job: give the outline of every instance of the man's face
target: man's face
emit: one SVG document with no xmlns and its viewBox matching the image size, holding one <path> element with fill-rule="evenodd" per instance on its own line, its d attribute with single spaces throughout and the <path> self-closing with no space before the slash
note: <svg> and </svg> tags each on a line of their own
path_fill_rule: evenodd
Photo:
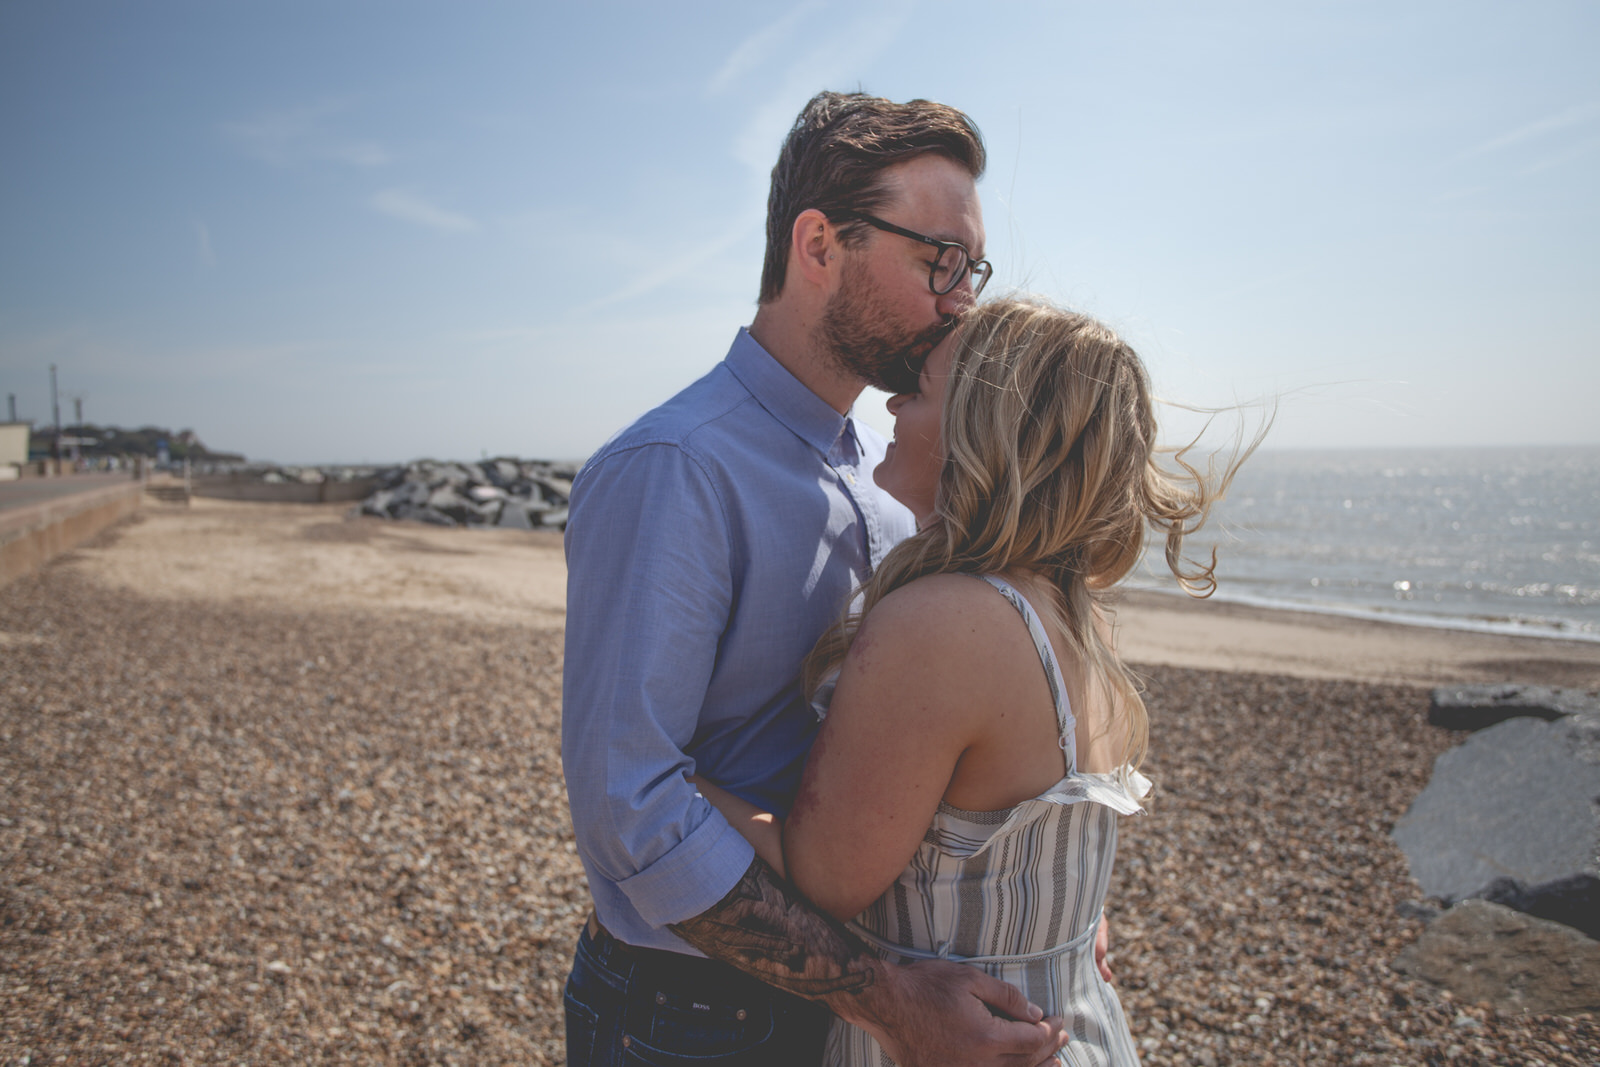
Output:
<svg viewBox="0 0 1600 1067">
<path fill-rule="evenodd" d="M 943 296 L 932 293 L 927 280 L 937 250 L 907 237 L 872 229 L 862 244 L 842 251 L 848 258 L 839 288 L 830 296 L 820 327 L 824 341 L 842 368 L 864 381 L 892 393 L 916 392 L 918 375 L 928 354 L 972 301 L 970 278 Z M 884 177 L 890 199 L 872 212 L 888 222 L 942 240 L 962 243 L 975 259 L 983 257 L 985 238 L 974 180 L 961 165 L 944 156 L 928 154 L 886 169 Z"/>
<path fill-rule="evenodd" d="M 898 394 L 888 399 L 888 410 L 894 417 L 894 434 L 883 461 L 873 471 L 874 481 L 913 513 L 920 528 L 926 527 L 935 517 L 937 495 L 945 457 L 942 441 L 942 414 L 956 338 L 948 336 L 926 358 L 915 390 Z"/>
</svg>

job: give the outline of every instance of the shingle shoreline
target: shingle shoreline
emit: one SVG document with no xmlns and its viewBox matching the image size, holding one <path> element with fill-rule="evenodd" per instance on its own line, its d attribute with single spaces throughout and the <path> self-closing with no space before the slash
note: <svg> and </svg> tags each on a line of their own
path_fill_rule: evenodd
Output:
<svg viewBox="0 0 1600 1067">
<path fill-rule="evenodd" d="M 0 1063 L 115 1063 L 140 1059 L 176 1063 L 561 1063 L 560 982 L 588 901 L 574 853 L 558 758 L 560 629 L 481 623 L 436 613 L 165 599 L 99 585 L 65 561 L 9 585 L 0 603 Z M 1387 832 L 1455 736 L 1427 724 L 1425 690 L 1148 667 L 1157 799 L 1151 815 L 1126 822 L 1112 899 L 1117 979 L 1147 1063 L 1589 1064 L 1600 1061 L 1600 1025 L 1591 1019 L 1513 1018 L 1453 1003 L 1386 966 L 1422 927 L 1396 909 L 1419 894 Z"/>
</svg>

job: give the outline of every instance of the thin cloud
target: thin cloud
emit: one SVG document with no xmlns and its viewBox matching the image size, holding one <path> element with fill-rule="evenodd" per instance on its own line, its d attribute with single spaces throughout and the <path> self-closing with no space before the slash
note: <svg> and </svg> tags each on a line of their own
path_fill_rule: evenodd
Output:
<svg viewBox="0 0 1600 1067">
<path fill-rule="evenodd" d="M 1482 143 L 1457 157 L 1458 161 L 1490 153 L 1564 129 L 1590 122 L 1600 117 L 1600 101 L 1592 101 L 1571 107 L 1563 111 L 1528 124 Z"/>
<path fill-rule="evenodd" d="M 544 338 L 552 332 L 553 327 L 547 325 L 492 328 L 465 332 L 455 336 L 454 340 L 462 344 L 489 346 L 511 343 L 525 344 Z"/>
<path fill-rule="evenodd" d="M 307 339 L 273 343 L 224 345 L 214 347 L 201 344 L 171 355 L 173 366 L 183 368 L 183 372 L 190 380 L 235 383 L 243 372 L 254 370 L 275 371 L 296 365 L 315 366 L 321 371 L 326 371 L 329 354 L 340 352 L 340 345 L 323 340 Z"/>
<path fill-rule="evenodd" d="M 380 144 L 370 141 L 360 141 L 329 146 L 325 152 L 326 158 L 359 167 L 381 167 L 393 162 L 393 156 Z"/>
<path fill-rule="evenodd" d="M 380 167 L 393 162 L 393 154 L 373 140 L 342 136 L 327 129 L 329 118 L 349 110 L 349 104 L 327 101 L 300 107 L 266 112 L 247 120 L 223 123 L 223 135 L 245 154 L 279 168 L 286 168 L 312 161 L 329 161 L 362 168 Z"/>
<path fill-rule="evenodd" d="M 706 94 L 714 95 L 723 91 L 736 81 L 755 68 L 791 34 L 802 20 L 823 6 L 818 0 L 809 0 L 776 21 L 748 36 L 736 46 L 707 85 Z"/>
<path fill-rule="evenodd" d="M 152 344 L 146 339 L 106 333 L 96 324 L 80 323 L 41 333 L 0 333 L 0 345 L 21 359 L 43 365 L 54 363 L 72 371 L 74 381 L 118 382 L 133 379 L 190 383 L 205 380 L 230 381 L 237 371 L 253 368 L 280 368 L 292 360 L 310 361 L 322 359 L 337 347 L 331 342 L 310 338 L 285 342 L 215 346 L 204 344 Z"/>
<path fill-rule="evenodd" d="M 1588 137 L 1577 142 L 1564 150 L 1538 160 L 1521 170 L 1519 174 L 1526 176 L 1557 168 L 1591 153 L 1600 145 L 1600 137 Z"/>
<path fill-rule="evenodd" d="M 449 210 L 432 203 L 420 195 L 410 190 L 391 188 L 376 192 L 371 200 L 371 206 L 377 210 L 392 217 L 440 231 L 455 233 L 476 231 L 479 227 L 477 222 L 469 217 Z"/>
<path fill-rule="evenodd" d="M 784 136 L 800 106 L 823 86 L 845 91 L 850 72 L 863 70 L 899 36 L 915 5 L 909 2 L 896 5 L 891 11 L 862 18 L 830 35 L 826 43 L 800 57 L 783 72 L 781 88 L 756 109 L 735 141 L 734 155 L 764 184 Z"/>
<path fill-rule="evenodd" d="M 571 311 L 572 315 L 585 315 L 602 308 L 631 300 L 660 288 L 672 281 L 699 270 L 702 265 L 726 251 L 745 238 L 755 226 L 754 221 L 746 220 L 730 229 L 722 235 L 685 253 L 666 257 L 668 265 L 643 275 L 619 289 L 590 301 Z"/>
</svg>

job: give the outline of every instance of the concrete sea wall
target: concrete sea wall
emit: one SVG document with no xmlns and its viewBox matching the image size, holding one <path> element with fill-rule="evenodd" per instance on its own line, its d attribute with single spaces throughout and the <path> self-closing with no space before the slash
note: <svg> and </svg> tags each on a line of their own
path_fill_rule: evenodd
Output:
<svg viewBox="0 0 1600 1067">
<path fill-rule="evenodd" d="M 144 488 L 144 482 L 130 481 L 125 484 L 107 486 L 0 512 L 0 587 L 32 571 L 58 555 L 75 547 L 140 507 Z"/>
<path fill-rule="evenodd" d="M 227 475 L 201 475 L 190 480 L 194 496 L 240 501 L 286 503 L 336 503 L 361 501 L 378 486 L 379 479 L 370 477 L 342 480 L 329 479 L 312 483 L 296 481 L 267 482 L 251 472 Z"/>
</svg>

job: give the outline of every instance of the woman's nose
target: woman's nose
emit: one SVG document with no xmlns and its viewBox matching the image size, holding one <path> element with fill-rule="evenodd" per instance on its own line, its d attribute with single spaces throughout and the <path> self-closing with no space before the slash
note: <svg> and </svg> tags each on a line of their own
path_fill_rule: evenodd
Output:
<svg viewBox="0 0 1600 1067">
<path fill-rule="evenodd" d="M 893 416 L 897 415 L 899 409 L 908 398 L 910 394 L 900 393 L 889 397 L 886 403 L 888 412 Z"/>
</svg>

